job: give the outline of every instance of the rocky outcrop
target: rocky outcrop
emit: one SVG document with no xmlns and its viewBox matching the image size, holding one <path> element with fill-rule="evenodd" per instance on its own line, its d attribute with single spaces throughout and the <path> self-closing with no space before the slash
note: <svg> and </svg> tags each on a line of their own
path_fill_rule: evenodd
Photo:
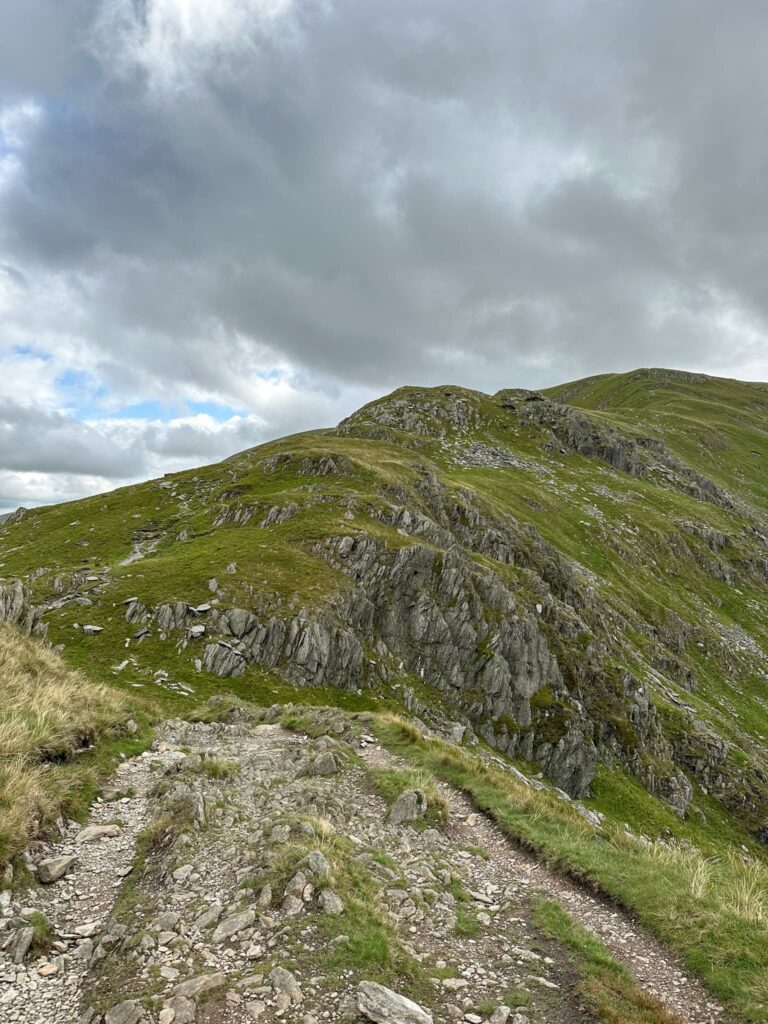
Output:
<svg viewBox="0 0 768 1024">
<path fill-rule="evenodd" d="M 28 635 L 33 635 L 45 638 L 47 631 L 47 624 L 42 620 L 42 609 L 31 606 L 29 592 L 18 579 L 7 583 L 0 583 L 0 620 L 16 626 Z"/>
<path fill-rule="evenodd" d="M 181 601 L 146 610 L 135 602 L 127 604 L 126 619 L 154 620 L 160 629 L 184 631 L 187 643 L 193 636 L 191 623 L 204 614 L 209 641 L 203 649 L 202 666 L 220 677 L 243 676 L 249 663 L 272 667 L 305 686 L 331 685 L 350 690 L 408 676 L 425 680 L 467 727 L 502 752 L 537 762 L 547 776 L 570 795 L 583 795 L 590 785 L 600 753 L 618 758 L 682 814 L 690 797 L 690 786 L 672 762 L 673 750 L 665 739 L 646 686 L 628 672 L 615 674 L 605 668 L 609 651 L 596 638 L 615 617 L 567 561 L 530 526 L 486 513 L 469 492 L 448 493 L 434 474 L 426 470 L 420 475 L 415 493 L 394 486 L 391 495 L 399 501 L 376 511 L 383 523 L 410 538 L 410 543 L 395 548 L 366 532 L 328 537 L 313 544 L 311 550 L 349 578 L 351 585 L 323 607 L 307 608 L 292 615 L 261 615 L 248 608 L 195 607 Z M 526 597 L 478 556 L 504 566 L 524 567 L 528 575 Z"/>
<path fill-rule="evenodd" d="M 287 621 L 275 616 L 264 623 L 245 609 L 212 610 L 209 626 L 234 640 L 205 647 L 204 666 L 221 675 L 242 674 L 246 660 L 280 668 L 295 679 L 309 685 L 331 684 L 352 689 L 403 673 L 421 677 L 465 711 L 479 732 L 505 752 L 535 758 L 554 781 L 568 792 L 583 793 L 593 777 L 597 754 L 592 738 L 593 726 L 569 694 L 556 660 L 532 610 L 518 608 L 514 596 L 495 574 L 478 566 L 455 542 L 443 552 L 419 542 L 393 551 L 381 540 L 364 535 L 330 538 L 316 548 L 330 563 L 350 576 L 355 587 L 326 612 L 303 612 Z M 545 687 L 548 698 L 537 705 L 532 699 Z"/>
<path fill-rule="evenodd" d="M 636 437 L 623 434 L 615 428 L 588 415 L 583 411 L 534 393 L 518 391 L 500 391 L 495 397 L 505 409 L 512 413 L 524 424 L 534 424 L 550 432 L 551 444 L 587 457 L 599 459 L 613 468 L 637 477 L 651 477 L 699 500 L 708 501 L 729 509 L 735 506 L 734 498 L 703 474 L 689 466 L 669 451 L 661 440 L 645 436 Z"/>
<path fill-rule="evenodd" d="M 367 405 L 341 422 L 337 429 L 339 434 L 358 435 L 361 429 L 367 434 L 370 424 L 424 436 L 435 436 L 444 431 L 466 430 L 481 423 L 477 394 L 458 388 L 445 388 L 439 391 L 405 388 L 395 392 L 384 400 Z"/>
</svg>

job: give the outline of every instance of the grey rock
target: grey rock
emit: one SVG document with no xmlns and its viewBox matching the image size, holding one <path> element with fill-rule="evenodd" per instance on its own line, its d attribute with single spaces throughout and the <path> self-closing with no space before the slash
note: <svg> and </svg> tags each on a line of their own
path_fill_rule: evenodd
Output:
<svg viewBox="0 0 768 1024">
<path fill-rule="evenodd" d="M 197 917 L 194 922 L 196 928 L 203 930 L 217 923 L 220 918 L 223 911 L 223 906 L 219 903 L 215 903 Z"/>
<path fill-rule="evenodd" d="M 433 1016 L 416 1003 L 386 987 L 370 981 L 364 981 L 359 984 L 357 992 L 357 1009 L 363 1016 L 377 1024 L 433 1024 Z"/>
<path fill-rule="evenodd" d="M 337 894 L 332 889 L 325 889 L 320 893 L 319 900 L 320 905 L 327 914 L 338 915 L 344 913 L 344 904 Z"/>
<path fill-rule="evenodd" d="M 78 833 L 75 839 L 76 844 L 82 844 L 100 840 L 104 838 L 113 838 L 121 835 L 121 829 L 119 825 L 115 824 L 107 824 L 103 825 L 91 825 L 84 828 Z"/>
<path fill-rule="evenodd" d="M 244 673 L 246 666 L 245 657 L 224 641 L 219 641 L 218 643 L 205 645 L 203 656 L 203 665 L 206 670 L 220 677 L 238 677 Z"/>
<path fill-rule="evenodd" d="M 42 612 L 29 604 L 30 592 L 18 579 L 8 583 L 0 583 L 0 620 L 17 626 L 25 633 L 29 635 L 34 633 L 41 634 L 45 632 L 45 627 L 41 618 Z"/>
<path fill-rule="evenodd" d="M 103 632 L 103 627 L 91 624 L 84 624 L 82 627 L 82 631 L 84 635 L 91 636 L 97 635 Z"/>
<path fill-rule="evenodd" d="M 192 1024 L 195 1020 L 195 1003 L 191 998 L 176 994 L 164 1002 L 164 1008 L 173 1012 L 172 1024 Z"/>
<path fill-rule="evenodd" d="M 136 1024 L 145 1018 L 144 1010 L 140 1004 L 134 1000 L 127 1000 L 114 1005 L 106 1014 L 104 1020 L 105 1024 Z"/>
<path fill-rule="evenodd" d="M 50 884 L 62 878 L 74 865 L 77 861 L 76 855 L 67 855 L 43 860 L 38 863 L 36 868 L 38 877 L 41 882 L 45 884 Z"/>
<path fill-rule="evenodd" d="M 226 984 L 226 976 L 220 972 L 210 974 L 197 976 L 180 983 L 174 988 L 173 992 L 174 996 L 178 996 L 190 999 L 196 999 L 201 995 L 221 987 Z"/>
<path fill-rule="evenodd" d="M 270 838 L 271 842 L 280 844 L 286 842 L 290 838 L 291 830 L 289 825 L 280 823 L 274 826 L 270 833 Z"/>
<path fill-rule="evenodd" d="M 307 877 L 302 871 L 297 871 L 289 881 L 284 892 L 286 896 L 296 896 L 301 897 L 308 883 Z"/>
<path fill-rule="evenodd" d="M 507 1023 L 512 1013 L 511 1007 L 504 1005 L 500 1005 L 494 1010 L 489 1019 L 489 1024 L 507 1024 Z"/>
<path fill-rule="evenodd" d="M 149 930 L 156 932 L 176 931 L 178 925 L 181 919 L 181 915 L 177 912 L 173 911 L 166 911 L 156 916 L 149 924 Z"/>
<path fill-rule="evenodd" d="M 285 896 L 282 905 L 282 909 L 285 915 L 289 917 L 301 914 L 304 910 L 304 903 L 301 897 L 291 894 Z"/>
<path fill-rule="evenodd" d="M 30 927 L 22 926 L 15 931 L 13 938 L 8 948 L 8 952 L 15 964 L 21 964 L 26 956 L 34 938 L 34 927 Z"/>
<path fill-rule="evenodd" d="M 213 943 L 220 943 L 244 930 L 252 925 L 255 919 L 255 911 L 249 909 L 230 916 L 221 921 L 214 932 L 212 938 Z"/>
<path fill-rule="evenodd" d="M 309 774 L 315 776 L 330 776 L 338 773 L 339 769 L 333 754 L 329 752 L 325 752 L 318 755 L 312 762 L 309 769 Z"/>
<path fill-rule="evenodd" d="M 388 824 L 399 825 L 422 819 L 426 813 L 428 805 L 425 793 L 419 789 L 404 790 L 397 798 L 389 811 L 387 818 Z"/>
<path fill-rule="evenodd" d="M 281 994 L 287 997 L 291 1004 L 298 1004 L 302 1002 L 304 997 L 299 982 L 291 972 L 281 967 L 276 967 L 270 973 L 269 980 L 274 990 L 277 994 Z"/>
<path fill-rule="evenodd" d="M 311 851 L 305 862 L 308 869 L 314 878 L 318 880 L 327 880 L 331 875 L 331 868 L 326 858 L 321 851 Z"/>
</svg>

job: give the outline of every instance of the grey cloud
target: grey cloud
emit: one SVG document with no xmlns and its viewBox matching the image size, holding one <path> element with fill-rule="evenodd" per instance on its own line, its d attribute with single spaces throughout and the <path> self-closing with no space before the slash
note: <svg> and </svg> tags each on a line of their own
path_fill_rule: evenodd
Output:
<svg viewBox="0 0 768 1024">
<path fill-rule="evenodd" d="M 0 193 L 0 260 L 30 283 L 53 274 L 68 302 L 25 312 L 23 295 L 8 317 L 18 338 L 28 325 L 76 338 L 90 355 L 89 369 L 113 394 L 212 398 L 242 407 L 257 369 L 286 364 L 318 389 L 348 396 L 409 382 L 437 383 L 456 373 L 464 383 L 492 390 L 501 382 L 538 386 L 582 374 L 661 363 L 739 375 L 739 367 L 768 367 L 765 200 L 768 159 L 768 23 L 759 0 L 725 6 L 715 0 L 554 0 L 548 4 L 450 0 L 361 0 L 353 5 L 297 0 L 275 19 L 264 18 L 260 3 L 220 3 L 231 21 L 207 18 L 203 0 L 186 4 L 193 31 L 181 42 L 168 0 L 11 4 L 0 48 L 1 83 L 10 104 L 31 97 L 44 113 L 18 152 L 19 171 Z M 142 444 L 192 459 L 218 456 L 227 433 L 209 436 L 181 427 L 146 435 Z M 298 411 L 248 405 L 268 434 L 305 425 Z M 32 15 L 43 26 L 38 49 L 28 42 Z M 151 27 L 162 22 L 165 35 L 156 47 Z"/>
<path fill-rule="evenodd" d="M 144 467 L 143 459 L 137 451 L 120 447 L 96 431 L 68 416 L 34 407 L 23 406 L 4 399 L 0 404 L 0 451 L 2 455 L 2 469 L 23 472 L 85 474 L 115 479 L 137 475 Z"/>
</svg>

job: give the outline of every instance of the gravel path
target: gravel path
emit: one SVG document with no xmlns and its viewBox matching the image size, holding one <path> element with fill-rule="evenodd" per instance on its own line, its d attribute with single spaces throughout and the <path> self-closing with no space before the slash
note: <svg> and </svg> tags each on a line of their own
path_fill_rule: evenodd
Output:
<svg viewBox="0 0 768 1024">
<path fill-rule="evenodd" d="M 436 1021 L 485 1024 L 492 1013 L 479 1007 L 513 1005 L 508 1024 L 570 1024 L 592 1020 L 579 1001 L 570 954 L 538 933 L 532 920 L 533 897 L 542 894 L 557 901 L 598 936 L 639 981 L 686 1024 L 723 1024 L 722 1011 L 659 943 L 635 927 L 629 916 L 553 873 L 516 848 L 461 793 L 440 785 L 450 814 L 447 826 L 438 830 L 389 823 L 388 806 L 374 784 L 375 769 L 408 767 L 373 741 L 362 744 L 348 719 L 325 712 L 329 735 L 312 740 L 277 726 L 239 719 L 229 724 L 170 722 L 160 728 L 153 750 L 122 764 L 112 788 L 115 799 L 95 803 L 86 830 L 71 823 L 61 841 L 36 858 L 78 857 L 71 869 L 57 881 L 18 893 L 0 912 L 0 1020 L 12 1024 L 96 1024 L 102 1017 L 87 1010 L 94 1002 L 111 1010 L 105 1024 L 231 1024 L 278 1019 L 294 1024 L 329 1024 L 349 1018 L 349 1003 L 365 975 L 326 972 L 330 912 L 340 924 L 330 945 L 349 942 L 344 908 L 330 911 L 322 883 L 313 884 L 307 866 L 301 882 L 281 880 L 265 898 L 263 880 L 290 849 L 324 849 L 327 828 L 353 847 L 352 863 L 374 882 L 376 910 L 393 925 L 403 950 L 419 965 L 431 989 L 425 1000 Z M 194 809 L 196 825 L 150 852 L 145 869 L 135 882 L 131 905 L 117 920 L 112 914 L 117 895 L 131 873 L 138 833 L 168 805 L 169 794 Z M 54 928 L 54 945 L 44 957 L 33 951 L 15 964 L 13 943 L 23 933 L 32 909 L 44 913 Z M 82 842 L 94 826 L 110 826 L 112 834 Z M 363 756 L 364 767 L 350 757 L 350 744 Z M 319 772 L 318 763 L 331 757 L 332 770 Z M 469 915 L 471 928 L 456 927 L 462 915 Z M 279 973 L 288 962 L 294 974 Z"/>
<path fill-rule="evenodd" d="M 599 937 L 617 961 L 626 966 L 641 986 L 659 999 L 686 1024 L 716 1024 L 725 1020 L 724 1010 L 707 992 L 701 983 L 686 972 L 677 959 L 666 947 L 636 925 L 629 914 L 551 871 L 514 845 L 489 818 L 476 812 L 468 797 L 441 783 L 439 788 L 450 809 L 451 833 L 460 843 L 482 847 L 490 854 L 490 860 L 476 866 L 478 879 L 511 886 L 521 900 L 533 894 L 542 895 L 563 905 L 574 918 Z M 406 763 L 378 746 L 365 749 L 364 756 L 368 764 L 386 768 L 408 767 Z"/>
<path fill-rule="evenodd" d="M 25 963 L 15 964 L 7 952 L 0 953 L 0 1020 L 15 1024 L 74 1024 L 79 1015 L 79 991 L 93 948 L 93 939 L 101 930 L 113 907 L 117 891 L 131 871 L 137 835 L 146 825 L 149 814 L 148 793 L 157 776 L 150 764 L 168 763 L 169 756 L 148 752 L 120 764 L 110 790 L 125 794 L 113 801 L 99 800 L 93 805 L 87 825 L 119 824 L 119 834 L 79 843 L 77 837 L 83 830 L 78 823 L 68 823 L 62 841 L 46 849 L 46 858 L 77 856 L 74 866 L 58 881 L 18 895 L 7 911 L 23 917 L 29 907 L 44 914 L 53 927 L 56 936 L 50 954 Z"/>
</svg>

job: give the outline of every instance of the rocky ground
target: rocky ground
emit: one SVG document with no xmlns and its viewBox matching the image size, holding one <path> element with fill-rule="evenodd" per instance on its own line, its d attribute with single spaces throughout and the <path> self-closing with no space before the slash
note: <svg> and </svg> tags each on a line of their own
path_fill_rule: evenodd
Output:
<svg viewBox="0 0 768 1024">
<path fill-rule="evenodd" d="M 7 889 L 0 910 L 0 1017 L 14 1024 L 151 1024 L 212 1024 L 275 1019 L 313 1024 L 356 1019 L 406 1024 L 453 1020 L 474 1024 L 562 1024 L 591 1019 L 575 993 L 576 971 L 571 956 L 538 933 L 532 921 L 534 897 L 543 892 L 595 932 L 641 983 L 687 1024 L 711 1024 L 722 1019 L 718 1008 L 662 947 L 638 931 L 624 914 L 549 872 L 517 850 L 460 795 L 443 786 L 426 808 L 420 790 L 406 789 L 394 801 L 384 785 L 404 767 L 343 716 L 326 713 L 325 734 L 313 739 L 277 725 L 278 709 L 267 712 L 263 722 L 237 708 L 224 722 L 168 722 L 160 729 L 153 749 L 125 764 L 84 827 L 69 822 L 55 846 L 34 851 L 29 863 L 39 882 Z"/>
</svg>

